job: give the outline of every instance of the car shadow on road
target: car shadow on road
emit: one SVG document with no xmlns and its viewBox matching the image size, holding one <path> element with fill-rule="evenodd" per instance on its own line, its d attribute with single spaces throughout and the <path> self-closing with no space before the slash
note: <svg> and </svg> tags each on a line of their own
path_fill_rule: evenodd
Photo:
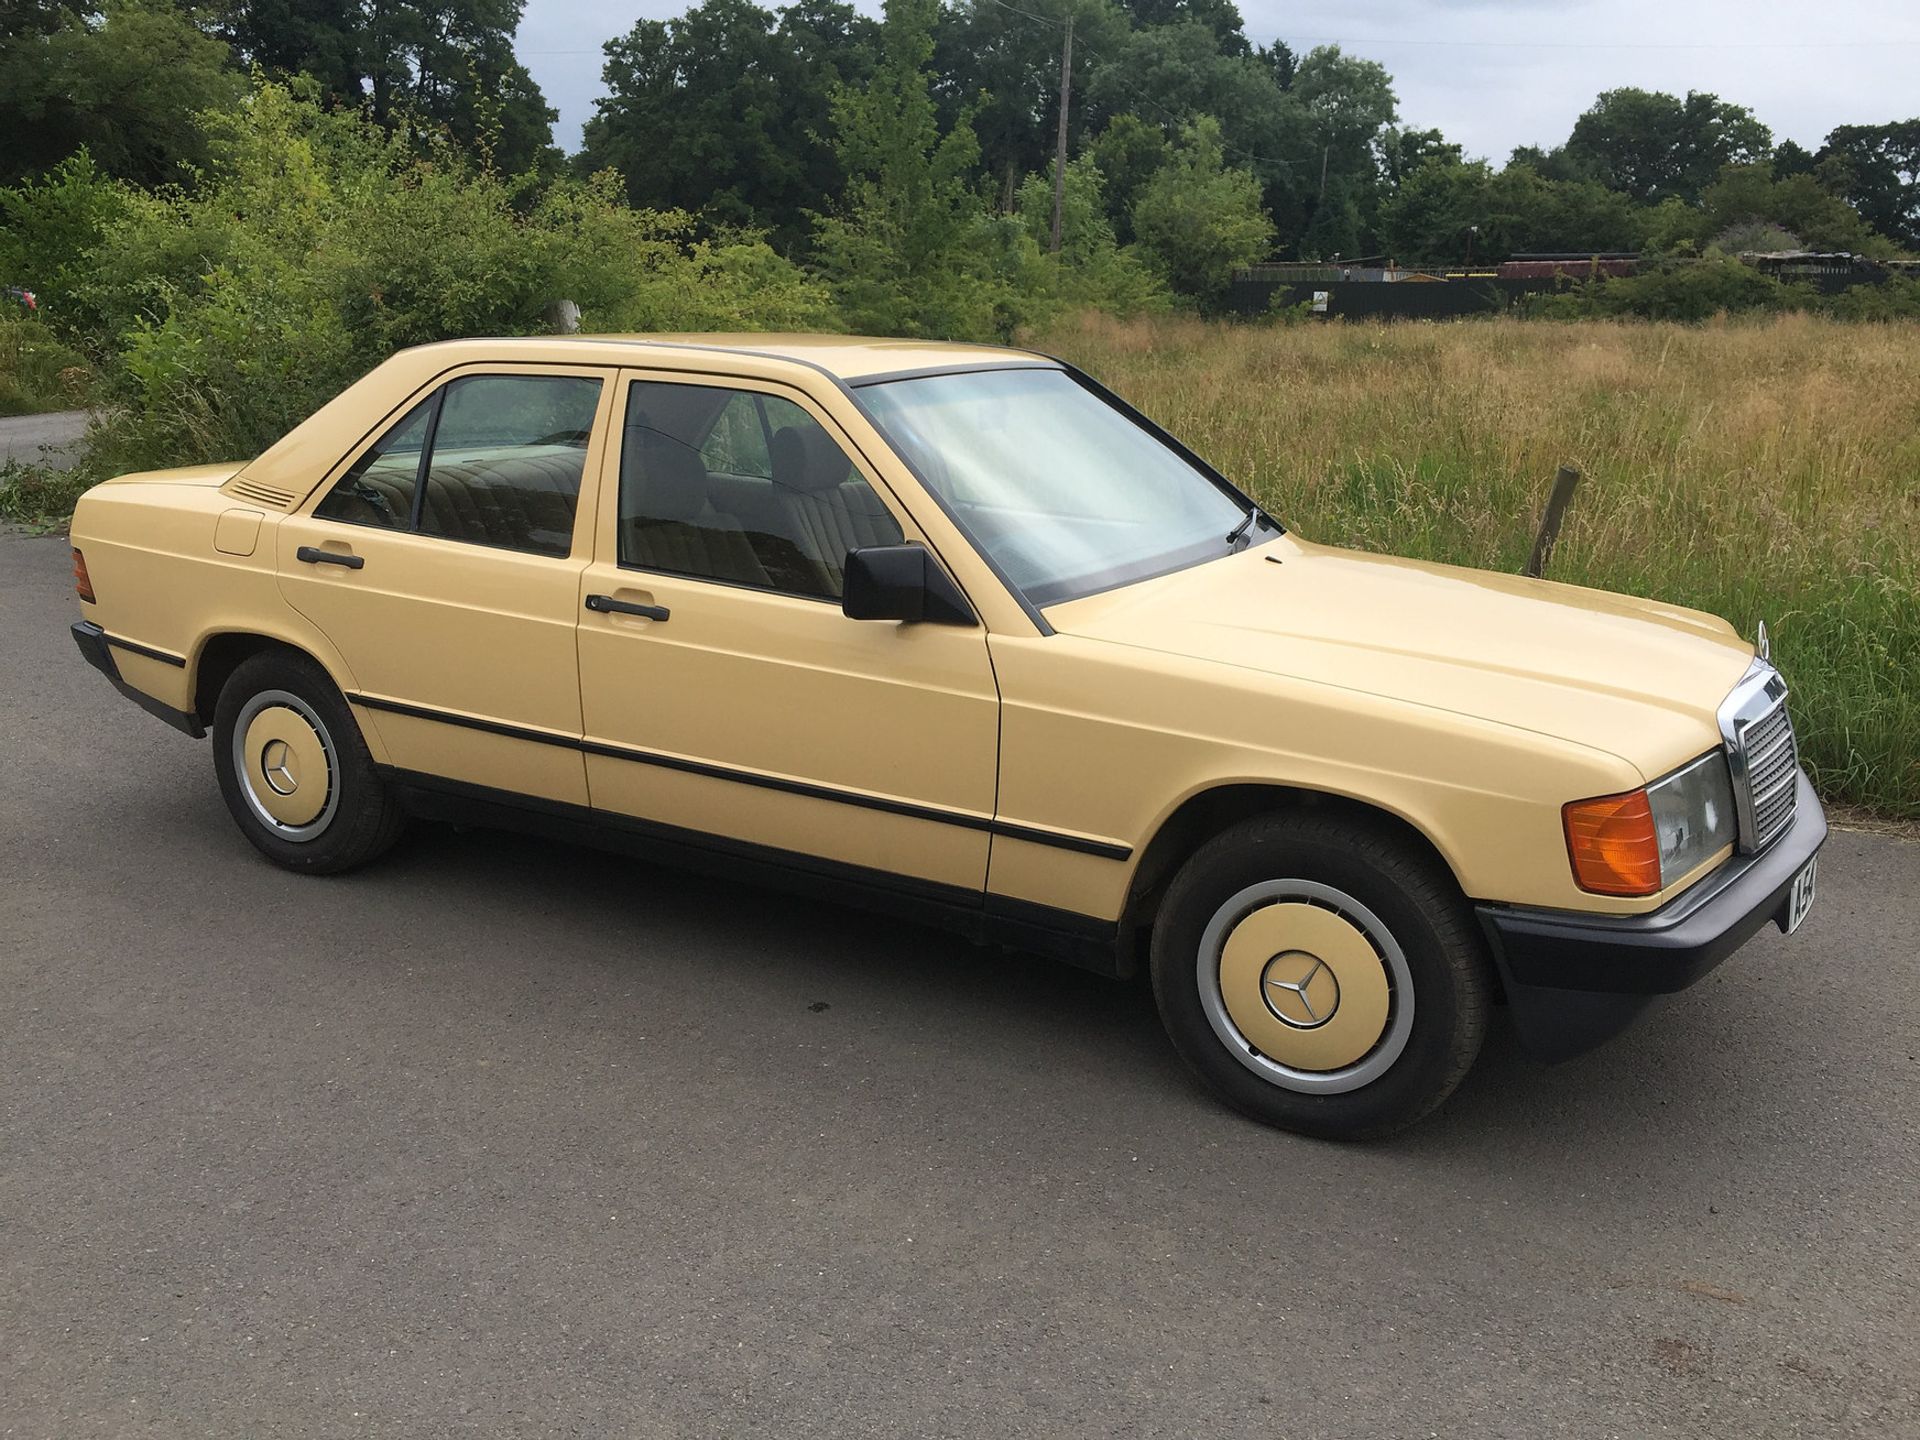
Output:
<svg viewBox="0 0 1920 1440">
<path fill-rule="evenodd" d="M 932 1015 L 947 1033 L 990 1048 L 1005 1066 L 1055 1074 L 1067 1067 L 1088 1084 L 1074 1092 L 1089 1129 L 1120 1124 L 1137 1133 L 1143 1107 L 1162 1116 L 1161 1124 L 1254 1143 L 1311 1144 L 1246 1122 L 1205 1096 L 1165 1041 L 1145 982 L 1116 982 L 1038 956 L 974 944 L 946 933 L 795 895 L 737 886 L 604 853 L 498 832 L 422 824 L 372 876 L 420 897 L 456 887 L 508 908 L 565 909 L 568 936 L 619 937 L 626 963 L 670 974 L 672 987 L 758 1012 L 774 1007 L 858 1013 L 873 1044 L 926 1028 Z M 1583 1156 L 1616 1140 L 1644 1145 L 1654 1167 L 1721 1141 L 1746 1063 L 1757 1066 L 1767 1039 L 1756 1035 L 1730 1053 L 1726 1041 L 1733 988 L 1710 985 L 1657 1006 L 1635 1030 L 1594 1054 L 1551 1068 L 1531 1059 L 1499 1012 L 1478 1063 L 1446 1108 L 1417 1128 L 1380 1146 L 1401 1158 L 1434 1157 L 1473 1171 L 1503 1173 L 1518 1145 L 1578 1167 Z M 559 970 L 602 965 L 604 960 L 556 945 L 537 962 Z M 946 1084 L 936 1071 L 919 1083 Z M 970 1103 L 957 1087 L 950 1104 Z"/>
</svg>

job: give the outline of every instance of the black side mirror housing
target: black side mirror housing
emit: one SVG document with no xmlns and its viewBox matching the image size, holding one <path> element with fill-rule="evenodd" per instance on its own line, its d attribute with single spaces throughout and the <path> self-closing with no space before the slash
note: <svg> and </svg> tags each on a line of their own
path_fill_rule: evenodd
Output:
<svg viewBox="0 0 1920 1440">
<path fill-rule="evenodd" d="M 843 569 L 842 613 L 852 619 L 970 625 L 977 620 L 963 593 L 923 546 L 914 543 L 860 548 L 847 553 Z"/>
</svg>

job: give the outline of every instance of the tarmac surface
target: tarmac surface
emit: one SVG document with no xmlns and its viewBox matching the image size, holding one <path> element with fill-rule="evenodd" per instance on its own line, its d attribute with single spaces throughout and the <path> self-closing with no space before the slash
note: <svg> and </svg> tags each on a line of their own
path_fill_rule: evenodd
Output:
<svg viewBox="0 0 1920 1440">
<path fill-rule="evenodd" d="M 15 417 L 0 417 L 0 464 L 10 461 L 44 465 L 54 469 L 65 469 L 72 463 L 71 448 L 87 428 L 88 415 L 87 411 L 67 411 Z"/>
<path fill-rule="evenodd" d="M 1503 1025 L 1450 1105 L 1394 1142 L 1340 1147 L 1263 1129 L 1222 1109 L 1192 1083 L 1162 1038 L 1146 991 L 866 916 L 515 837 L 418 825 L 384 863 L 351 878 L 298 879 L 255 855 L 218 800 L 208 751 L 125 703 L 74 651 L 65 542 L 0 534 L 0 1436 L 1263 1436 L 1920 1436 L 1920 845 L 1837 831 L 1823 856 L 1819 902 L 1797 937 L 1772 931 L 1606 1049 L 1551 1070 L 1527 1060 Z"/>
</svg>

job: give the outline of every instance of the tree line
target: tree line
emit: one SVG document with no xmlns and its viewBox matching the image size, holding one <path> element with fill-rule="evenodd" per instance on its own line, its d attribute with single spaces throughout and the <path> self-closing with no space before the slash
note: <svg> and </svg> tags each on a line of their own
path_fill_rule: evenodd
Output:
<svg viewBox="0 0 1920 1440">
<path fill-rule="evenodd" d="M 1147 254 L 1179 289 L 1202 299 L 1221 261 L 1391 254 L 1416 265 L 1499 258 L 1514 251 L 1810 246 L 1882 253 L 1920 247 L 1920 120 L 1838 126 L 1815 151 L 1775 138 L 1751 109 L 1709 94 L 1607 90 L 1554 146 L 1522 146 L 1501 165 L 1467 158 L 1437 130 L 1403 123 L 1388 71 L 1327 45 L 1305 52 L 1251 41 L 1231 0 L 911 0 L 911 28 L 936 136 L 968 151 L 954 178 L 986 214 L 1018 215 L 1023 185 L 1052 166 L 1065 27 L 1074 32 L 1067 134 L 1118 245 L 1136 242 L 1136 209 L 1154 176 L 1171 164 L 1203 171 L 1222 233 L 1198 237 L 1197 255 Z M 148 185 L 181 180 L 207 159 L 194 116 L 240 102 L 248 73 L 309 77 L 322 104 L 356 109 L 387 129 L 433 127 L 504 174 L 617 171 L 633 206 L 694 212 L 710 223 L 760 232 L 780 254 L 804 260 L 861 176 L 847 154 L 848 103 L 896 63 L 885 23 L 836 0 L 802 0 L 773 10 L 746 0 L 703 0 L 672 20 L 642 20 L 605 44 L 605 93 L 574 157 L 552 145 L 553 111 L 512 49 L 523 0 L 219 0 L 198 9 L 153 0 L 0 0 L 0 131 L 18 138 L 0 157 L 0 180 L 40 175 L 83 146 L 109 174 Z"/>
</svg>

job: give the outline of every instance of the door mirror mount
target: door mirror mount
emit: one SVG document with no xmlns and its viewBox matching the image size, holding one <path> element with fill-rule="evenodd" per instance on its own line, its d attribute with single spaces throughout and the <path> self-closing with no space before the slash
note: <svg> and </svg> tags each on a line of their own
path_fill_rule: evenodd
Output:
<svg viewBox="0 0 1920 1440">
<path fill-rule="evenodd" d="M 843 567 L 842 613 L 852 619 L 972 625 L 976 616 L 958 586 L 933 559 L 928 549 L 916 543 L 861 548 L 848 552 Z"/>
</svg>

